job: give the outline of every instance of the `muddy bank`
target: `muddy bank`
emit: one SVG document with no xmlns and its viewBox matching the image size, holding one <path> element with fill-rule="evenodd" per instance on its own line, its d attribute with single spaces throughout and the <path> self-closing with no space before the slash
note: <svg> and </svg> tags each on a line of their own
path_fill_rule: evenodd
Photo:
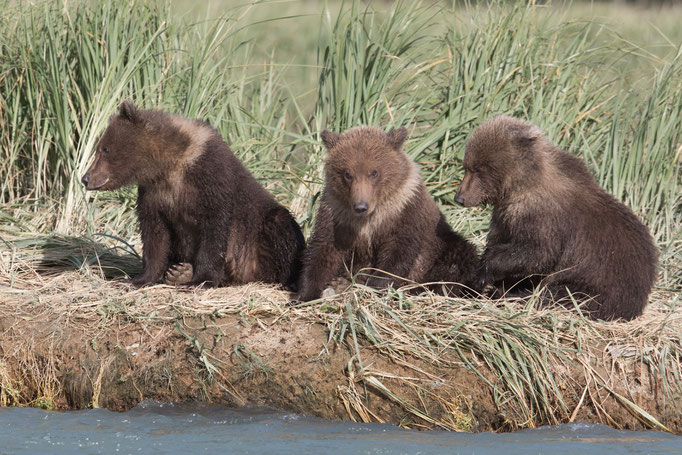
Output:
<svg viewBox="0 0 682 455">
<path fill-rule="evenodd" d="M 233 406 L 262 405 L 329 419 L 388 422 L 411 428 L 435 428 L 470 431 L 500 431 L 573 421 L 599 422 L 623 429 L 665 428 L 679 433 L 682 408 L 679 389 L 671 385 L 675 364 L 662 371 L 660 366 L 641 362 L 654 339 L 636 346 L 618 334 L 643 330 L 647 325 L 607 325 L 608 331 L 576 326 L 590 321 L 572 321 L 570 313 L 552 314 L 555 331 L 531 326 L 549 315 L 511 316 L 506 310 L 431 299 L 400 301 L 404 296 L 368 295 L 361 290 L 352 290 L 321 306 L 293 309 L 286 306 L 288 295 L 273 289 L 249 287 L 183 293 L 163 286 L 145 290 L 122 289 L 96 278 L 73 277 L 69 280 L 55 278 L 29 290 L 16 285 L 0 289 L 6 305 L 0 316 L 0 405 L 29 405 L 61 410 L 100 407 L 122 411 L 146 399 L 180 402 L 201 400 Z M 536 337 L 504 345 L 500 353 L 512 349 L 506 364 L 494 361 L 498 341 L 527 332 Z M 589 329 L 600 335 L 593 342 Z M 556 351 L 551 343 L 567 345 Z M 461 322 L 457 328 L 446 317 Z"/>
<path fill-rule="evenodd" d="M 38 316 L 30 318 L 1 318 L 3 333 L 0 345 L 2 355 L 3 405 L 24 404 L 62 409 L 100 407 L 121 411 L 129 409 L 144 399 L 180 402 L 199 400 L 225 404 L 229 406 L 262 405 L 324 418 L 390 422 L 417 427 L 433 427 L 433 423 L 417 418 L 395 400 L 371 383 L 378 380 L 402 399 L 416 404 L 436 421 L 443 419 L 465 428 L 499 428 L 503 423 L 494 406 L 489 392 L 474 373 L 465 369 L 445 373 L 415 359 L 399 365 L 372 347 L 360 346 L 366 377 L 359 376 L 359 363 L 347 346 L 328 343 L 328 331 L 319 323 L 284 321 L 266 318 L 250 324 L 238 316 L 182 318 L 172 323 L 139 322 L 131 323 L 119 322 L 94 334 L 66 327 L 58 321 L 47 321 Z"/>
</svg>

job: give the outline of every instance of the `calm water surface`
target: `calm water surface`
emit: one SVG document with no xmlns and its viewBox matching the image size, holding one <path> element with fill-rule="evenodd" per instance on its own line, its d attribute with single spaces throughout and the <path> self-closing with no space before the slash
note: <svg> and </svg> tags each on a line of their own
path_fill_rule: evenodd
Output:
<svg viewBox="0 0 682 455">
<path fill-rule="evenodd" d="M 177 405 L 153 402 L 144 402 L 129 412 L 117 413 L 104 410 L 49 412 L 31 408 L 0 408 L 0 454 L 160 454 L 203 453 L 302 454 L 314 453 L 405 454 L 577 454 L 581 455 L 618 453 L 629 454 L 682 454 L 682 437 L 652 431 L 640 432 L 619 431 L 600 425 L 577 423 L 502 434 L 468 434 L 444 432 L 423 432 L 404 430 L 388 424 L 361 424 L 329 421 L 265 409 L 230 409 L 207 405 Z"/>
</svg>

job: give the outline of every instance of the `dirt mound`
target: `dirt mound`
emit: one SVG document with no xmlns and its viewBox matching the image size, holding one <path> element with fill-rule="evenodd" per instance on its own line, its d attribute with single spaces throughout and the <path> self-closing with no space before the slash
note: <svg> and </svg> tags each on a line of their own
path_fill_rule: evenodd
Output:
<svg viewBox="0 0 682 455">
<path fill-rule="evenodd" d="M 662 356 L 664 363 L 643 363 L 668 345 L 667 331 L 678 328 L 679 319 L 651 309 L 640 322 L 596 324 L 563 309 L 520 312 L 519 302 L 494 303 L 377 293 L 356 286 L 322 304 L 290 308 L 287 293 L 259 285 L 184 292 L 165 286 L 136 290 L 73 272 L 3 283 L 0 292 L 4 304 L 0 316 L 0 403 L 5 406 L 28 405 L 56 409 L 80 409 L 94 406 L 123 411 L 146 399 L 180 402 L 200 400 L 233 406 L 260 405 L 331 419 L 388 422 L 411 428 L 435 428 L 466 431 L 492 430 L 499 431 L 579 420 L 629 429 L 651 427 L 680 432 L 681 396 L 673 378 L 679 365 Z"/>
</svg>

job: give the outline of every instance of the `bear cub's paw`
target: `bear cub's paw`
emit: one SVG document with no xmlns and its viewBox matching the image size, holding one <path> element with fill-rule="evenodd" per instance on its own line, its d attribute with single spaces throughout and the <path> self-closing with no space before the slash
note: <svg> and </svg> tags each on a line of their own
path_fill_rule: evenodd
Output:
<svg viewBox="0 0 682 455">
<path fill-rule="evenodd" d="M 191 263 L 179 263 L 171 266 L 167 271 L 164 278 L 165 283 L 169 285 L 177 286 L 186 285 L 192 281 L 193 273 L 193 268 Z"/>
</svg>

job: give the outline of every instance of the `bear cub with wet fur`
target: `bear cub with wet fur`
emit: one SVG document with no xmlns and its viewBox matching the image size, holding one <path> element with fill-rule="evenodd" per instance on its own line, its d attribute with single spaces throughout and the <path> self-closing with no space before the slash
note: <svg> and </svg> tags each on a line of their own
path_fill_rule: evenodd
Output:
<svg viewBox="0 0 682 455">
<path fill-rule="evenodd" d="M 304 241 L 300 228 L 290 213 L 265 190 L 234 155 L 216 130 L 203 122 L 152 110 L 139 110 L 128 100 L 121 104 L 119 114 L 112 117 L 106 130 L 98 143 L 94 161 L 82 180 L 88 190 L 112 190 L 134 183 L 138 185 L 137 210 L 143 246 L 142 272 L 129 281 L 136 286 L 159 282 L 171 265 L 183 264 L 182 271 L 189 269 L 190 277 L 184 277 L 173 267 L 167 276 L 177 284 L 215 286 L 260 281 L 290 286 L 297 280 Z"/>
<path fill-rule="evenodd" d="M 416 165 L 401 148 L 408 133 L 403 127 L 386 133 L 378 128 L 364 126 L 351 129 L 341 134 L 323 131 L 322 139 L 328 151 L 325 169 L 325 186 L 323 190 L 313 232 L 305 252 L 297 299 L 303 301 L 317 299 L 332 280 L 349 272 L 352 277 L 361 269 L 368 268 L 358 279 L 375 288 L 396 287 L 409 283 L 441 282 L 470 284 L 478 263 L 477 253 L 471 244 L 451 229 L 424 185 Z M 451 284 L 445 291 L 456 294 L 463 290 L 459 285 Z M 434 290 L 443 290 L 442 286 L 434 286 Z"/>
<path fill-rule="evenodd" d="M 658 252 L 646 228 L 629 209 L 599 186 L 582 160 L 562 150 L 550 142 L 535 125 L 508 116 L 497 116 L 480 125 L 474 132 L 466 145 L 464 162 L 465 176 L 455 200 L 467 207 L 488 203 L 494 206 L 485 251 L 482 258 L 481 281 L 503 293 L 511 291 L 529 294 L 534 286 L 544 286 L 549 293 L 542 300 L 561 299 L 570 304 L 569 293 L 582 303 L 591 317 L 608 320 L 619 319 L 630 320 L 642 314 L 655 279 Z"/>
</svg>

